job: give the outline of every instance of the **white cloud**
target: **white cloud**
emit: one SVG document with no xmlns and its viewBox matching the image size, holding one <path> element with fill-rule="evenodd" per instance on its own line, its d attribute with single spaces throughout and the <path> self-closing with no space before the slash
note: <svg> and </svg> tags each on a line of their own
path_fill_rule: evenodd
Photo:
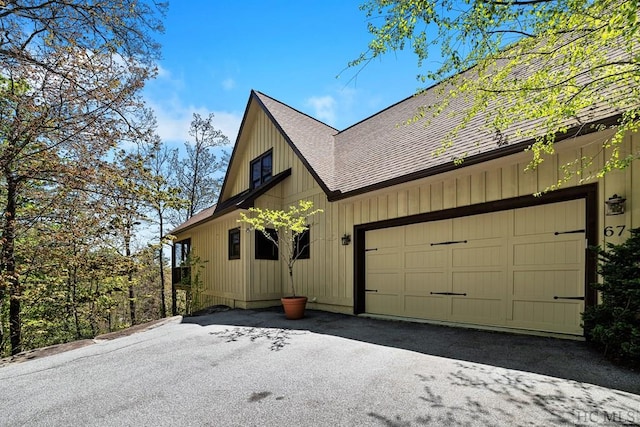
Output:
<svg viewBox="0 0 640 427">
<path fill-rule="evenodd" d="M 145 98 L 148 106 L 154 110 L 157 121 L 157 133 L 163 141 L 176 147 L 182 147 L 185 141 L 190 141 L 189 128 L 195 112 L 206 118 L 210 113 L 214 113 L 214 127 L 222 131 L 229 139 L 231 144 L 235 143 L 242 117 L 242 113 L 220 110 L 214 110 L 202 105 L 196 105 L 184 99 L 185 86 L 184 79 L 181 75 L 176 75 L 169 69 L 158 66 L 158 74 L 156 79 L 148 82 L 145 92 Z M 222 84 L 232 86 L 236 83 L 231 79 L 227 79 Z"/>
<path fill-rule="evenodd" d="M 368 114 L 374 113 L 380 110 L 380 100 L 374 96 L 352 88 L 337 86 L 329 90 L 330 94 L 318 95 L 307 98 L 304 102 L 305 107 L 312 111 L 302 109 L 312 116 L 338 129 L 344 129 L 366 118 Z"/>
<path fill-rule="evenodd" d="M 336 111 L 337 103 L 333 96 L 327 95 L 323 96 L 312 96 L 306 100 L 305 104 L 309 106 L 315 111 L 310 114 L 319 120 L 333 126 L 336 121 Z"/>
<path fill-rule="evenodd" d="M 190 140 L 189 129 L 194 113 L 198 113 L 203 117 L 207 117 L 210 113 L 214 113 L 214 127 L 222 131 L 229 139 L 231 144 L 235 143 L 242 117 L 241 115 L 231 112 L 221 111 L 212 111 L 204 107 L 198 107 L 191 105 L 186 106 L 181 104 L 178 100 L 160 103 L 152 101 L 148 101 L 148 105 L 154 110 L 157 120 L 157 133 L 164 142 L 181 147 L 185 141 Z"/>
<path fill-rule="evenodd" d="M 236 84 L 235 80 L 231 78 L 226 78 L 222 83 L 222 85 L 223 89 L 228 90 L 226 91 L 231 90 L 235 88 Z"/>
<path fill-rule="evenodd" d="M 157 78 L 160 79 L 167 79 L 171 78 L 171 74 L 170 70 L 166 69 L 159 64 L 157 66 Z"/>
</svg>

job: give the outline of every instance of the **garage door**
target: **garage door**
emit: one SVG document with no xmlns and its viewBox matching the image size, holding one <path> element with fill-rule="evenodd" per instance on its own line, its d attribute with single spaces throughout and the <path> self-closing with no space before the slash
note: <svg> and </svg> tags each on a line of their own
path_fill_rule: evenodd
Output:
<svg viewBox="0 0 640 427">
<path fill-rule="evenodd" d="M 366 283 L 365 310 L 369 313 L 435 320 L 582 335 L 580 314 L 584 309 L 585 275 L 585 201 L 580 199 L 564 202 L 369 231 L 365 235 L 365 255 Z"/>
</svg>

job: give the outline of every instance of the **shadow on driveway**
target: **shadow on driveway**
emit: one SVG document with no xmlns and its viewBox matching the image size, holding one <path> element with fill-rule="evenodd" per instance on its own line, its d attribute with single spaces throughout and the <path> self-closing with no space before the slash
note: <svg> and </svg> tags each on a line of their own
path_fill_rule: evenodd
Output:
<svg viewBox="0 0 640 427">
<path fill-rule="evenodd" d="M 469 329 L 400 321 L 374 319 L 312 310 L 307 310 L 305 319 L 291 321 L 285 319 L 281 307 L 257 310 L 222 309 L 183 319 L 183 323 L 198 324 L 202 326 L 215 325 L 236 326 L 218 335 L 229 341 L 244 339 L 255 340 L 259 338 L 271 340 L 271 349 L 277 351 L 287 345 L 287 341 L 291 335 L 288 331 L 305 330 L 320 334 L 324 334 L 436 356 L 529 372 L 593 384 L 609 388 L 640 394 L 640 372 L 616 366 L 588 346 L 585 342 L 553 338 Z M 260 328 L 279 329 L 283 331 L 265 331 L 243 328 Z"/>
</svg>

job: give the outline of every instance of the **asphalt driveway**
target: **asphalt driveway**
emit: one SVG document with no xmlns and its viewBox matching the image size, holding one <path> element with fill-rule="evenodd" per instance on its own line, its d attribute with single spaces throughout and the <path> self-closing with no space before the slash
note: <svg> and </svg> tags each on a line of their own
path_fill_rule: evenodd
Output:
<svg viewBox="0 0 640 427">
<path fill-rule="evenodd" d="M 613 366 L 581 342 L 371 319 L 312 311 L 301 321 L 286 321 L 278 310 L 230 310 L 189 318 L 172 320 L 158 327 L 111 340 L 101 340 L 81 348 L 0 368 L 0 425 L 150 425 L 270 426 L 275 425 L 315 426 L 522 425 L 640 425 L 640 373 Z"/>
</svg>

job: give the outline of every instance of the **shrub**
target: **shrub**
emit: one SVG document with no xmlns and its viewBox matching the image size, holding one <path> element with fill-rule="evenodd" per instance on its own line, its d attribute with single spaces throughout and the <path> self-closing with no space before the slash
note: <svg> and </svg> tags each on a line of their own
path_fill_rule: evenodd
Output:
<svg viewBox="0 0 640 427">
<path fill-rule="evenodd" d="M 596 306 L 588 307 L 583 314 L 583 318 L 586 338 L 597 347 L 601 349 L 606 356 L 624 364 L 636 367 L 640 366 L 640 228 L 630 230 L 631 235 L 624 243 L 617 245 L 608 243 L 606 250 L 600 247 L 594 248 L 598 256 L 598 271 L 602 278 L 602 283 L 592 285 L 602 294 L 602 304 Z"/>
</svg>

